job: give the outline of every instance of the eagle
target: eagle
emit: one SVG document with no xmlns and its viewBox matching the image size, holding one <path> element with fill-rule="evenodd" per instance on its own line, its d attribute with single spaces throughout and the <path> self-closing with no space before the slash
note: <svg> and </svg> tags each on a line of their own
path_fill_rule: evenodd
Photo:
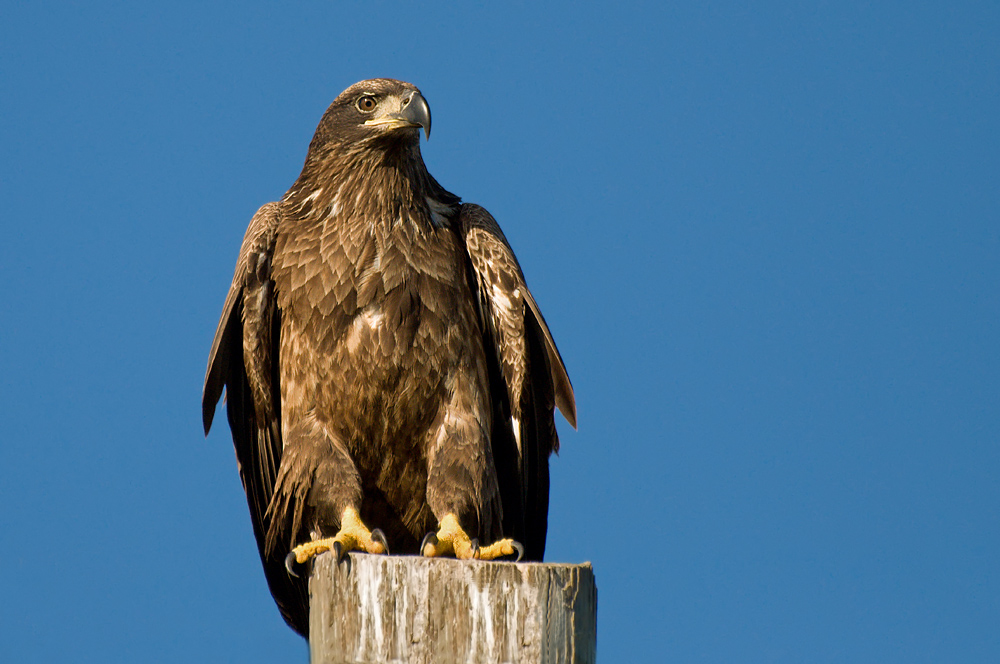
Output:
<svg viewBox="0 0 1000 664">
<path fill-rule="evenodd" d="M 427 171 L 420 152 L 420 130 L 429 138 L 432 113 L 417 87 L 394 79 L 372 79 L 348 87 L 325 111 L 310 143 L 301 173 L 281 200 L 263 205 L 249 223 L 210 351 L 201 411 L 206 436 L 223 392 L 240 474 L 268 586 L 287 624 L 308 639 L 308 590 L 303 567 L 317 554 L 333 550 L 339 562 L 350 552 L 416 554 L 474 559 L 543 559 L 549 495 L 549 457 L 559 446 L 554 419 L 555 407 L 576 428 L 575 396 L 563 362 L 511 247 L 492 215 L 444 189 Z"/>
</svg>

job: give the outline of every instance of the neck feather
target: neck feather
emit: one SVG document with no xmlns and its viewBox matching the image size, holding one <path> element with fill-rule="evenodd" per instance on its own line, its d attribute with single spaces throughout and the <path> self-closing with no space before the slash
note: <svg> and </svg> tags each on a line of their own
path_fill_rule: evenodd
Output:
<svg viewBox="0 0 1000 664">
<path fill-rule="evenodd" d="M 442 218 L 441 208 L 457 210 L 460 199 L 442 188 L 426 170 L 417 143 L 397 141 L 378 144 L 368 141 L 352 146 L 337 145 L 319 155 L 311 149 L 300 176 L 284 198 L 288 211 L 300 218 L 323 218 L 328 217 L 355 218 L 373 223 L 393 223 L 402 217 L 421 219 L 432 225 Z"/>
</svg>

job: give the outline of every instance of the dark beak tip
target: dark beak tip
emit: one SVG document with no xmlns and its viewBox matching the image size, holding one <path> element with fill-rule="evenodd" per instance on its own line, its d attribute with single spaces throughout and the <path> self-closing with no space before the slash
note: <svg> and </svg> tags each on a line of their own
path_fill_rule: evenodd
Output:
<svg viewBox="0 0 1000 664">
<path fill-rule="evenodd" d="M 419 102 L 422 112 L 421 123 L 425 132 L 425 139 L 429 140 L 431 129 L 431 112 L 428 104 L 421 94 Z"/>
<path fill-rule="evenodd" d="M 431 132 L 431 112 L 427 102 L 419 92 L 414 91 L 403 103 L 399 114 L 392 117 L 407 121 L 409 127 L 423 127 L 425 136 L 428 140 Z"/>
</svg>

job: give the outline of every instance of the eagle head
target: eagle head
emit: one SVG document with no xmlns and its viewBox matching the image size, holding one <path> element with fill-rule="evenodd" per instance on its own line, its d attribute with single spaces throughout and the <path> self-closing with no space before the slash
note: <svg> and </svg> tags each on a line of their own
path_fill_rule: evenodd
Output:
<svg viewBox="0 0 1000 664">
<path fill-rule="evenodd" d="M 422 127 L 428 139 L 431 128 L 431 113 L 428 105 L 418 88 L 411 84 L 393 79 L 371 79 L 354 84 L 341 93 L 327 109 L 317 128 L 312 147 L 319 149 L 328 144 L 353 145 L 376 143 L 388 141 L 409 143 L 415 145 L 419 143 L 419 131 Z"/>
<path fill-rule="evenodd" d="M 372 202 L 365 216 L 369 219 L 399 219 L 398 205 L 425 211 L 430 228 L 434 217 L 427 209 L 426 198 L 430 198 L 454 212 L 460 199 L 442 188 L 427 171 L 420 152 L 420 128 L 429 137 L 431 126 L 431 113 L 427 103 L 416 86 L 402 81 L 382 78 L 363 81 L 350 86 L 335 99 L 321 118 L 309 148 L 301 174 L 286 195 L 286 199 L 297 214 L 308 216 L 314 212 L 333 209 L 336 200 L 363 200 Z"/>
</svg>

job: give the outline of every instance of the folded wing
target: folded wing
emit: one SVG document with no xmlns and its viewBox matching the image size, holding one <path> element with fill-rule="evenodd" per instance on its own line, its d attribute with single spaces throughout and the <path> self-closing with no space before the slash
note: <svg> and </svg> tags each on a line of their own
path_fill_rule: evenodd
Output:
<svg viewBox="0 0 1000 664">
<path fill-rule="evenodd" d="M 270 589 L 286 621 L 303 636 L 308 633 L 308 591 L 304 581 L 289 576 L 284 569 L 284 551 L 269 552 L 265 545 L 270 519 L 267 510 L 272 497 L 282 452 L 278 366 L 280 319 L 270 272 L 275 237 L 280 218 L 280 206 L 276 203 L 267 203 L 255 214 L 244 237 L 234 276 L 210 352 L 203 393 L 203 421 L 206 435 L 211 427 L 216 406 L 225 388 L 228 415 L 241 479 L 245 490 L 259 552 Z"/>
<path fill-rule="evenodd" d="M 556 406 L 572 426 L 577 427 L 574 392 L 556 345 L 536 302 L 527 287 L 519 265 L 498 224 L 486 210 L 476 205 L 466 204 L 461 207 L 459 222 L 470 260 L 474 284 L 478 291 L 483 323 L 485 348 L 494 350 L 491 379 L 494 398 L 493 451 L 503 502 L 505 535 L 523 542 L 528 560 L 541 560 L 544 553 L 549 489 L 548 457 L 559 448 L 553 412 Z"/>
</svg>

